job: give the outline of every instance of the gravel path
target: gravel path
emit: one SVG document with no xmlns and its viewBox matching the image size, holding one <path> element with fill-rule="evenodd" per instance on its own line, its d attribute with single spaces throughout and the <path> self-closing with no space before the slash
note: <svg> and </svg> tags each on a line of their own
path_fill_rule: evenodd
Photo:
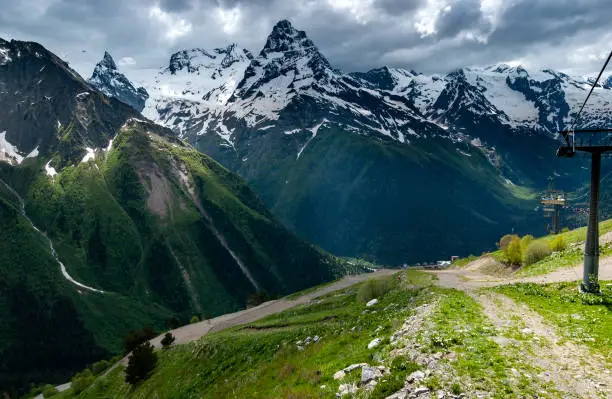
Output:
<svg viewBox="0 0 612 399">
<path fill-rule="evenodd" d="M 487 258 L 474 261 L 475 266 L 468 265 L 464 268 L 443 270 L 434 272 L 439 278 L 439 285 L 450 288 L 458 288 L 464 290 L 472 290 L 477 288 L 524 282 L 547 283 L 571 281 L 577 281 L 582 280 L 583 268 L 582 262 L 572 267 L 558 269 L 548 274 L 536 276 L 518 278 L 493 276 L 484 274 L 478 271 L 477 262 L 485 262 Z M 609 257 L 600 259 L 599 272 L 599 280 L 612 280 L 612 257 Z"/>
<path fill-rule="evenodd" d="M 216 332 L 239 325 L 249 323 L 283 311 L 301 304 L 305 304 L 315 299 L 331 292 L 346 288 L 365 280 L 372 278 L 390 275 L 397 272 L 399 270 L 381 269 L 375 272 L 356 275 L 348 276 L 338 281 L 294 299 L 287 299 L 283 298 L 266 302 L 256 307 L 224 315 L 208 320 L 193 324 L 187 325 L 171 331 L 176 339 L 175 344 L 183 344 L 194 341 L 206 334 L 210 332 Z M 161 341 L 163 334 L 150 341 L 156 347 L 161 347 Z"/>
<path fill-rule="evenodd" d="M 536 377 L 553 385 L 560 392 L 565 392 L 564 398 L 612 398 L 612 373 L 603 357 L 593 353 L 585 345 L 567 340 L 557 334 L 555 327 L 550 325 L 536 312 L 524 304 L 520 304 L 505 295 L 487 292 L 477 291 L 481 288 L 511 283 L 525 282 L 547 283 L 582 280 L 582 263 L 573 267 L 560 269 L 545 275 L 521 278 L 495 277 L 480 273 L 477 266 L 431 272 L 438 276 L 437 282 L 440 286 L 462 290 L 479 302 L 484 313 L 495 326 L 499 335 L 496 340 L 501 346 L 510 345 L 519 350 L 523 359 L 541 371 Z M 601 280 L 612 280 L 612 257 L 600 259 L 600 268 L 599 275 Z M 516 341 L 517 331 L 526 336 L 524 340 Z M 478 260 L 472 263 L 485 262 L 485 260 Z"/>
<path fill-rule="evenodd" d="M 495 341 L 502 346 L 510 346 L 517 349 L 525 362 L 534 365 L 538 371 L 536 378 L 551 384 L 560 392 L 565 392 L 565 398 L 611 398 L 610 387 L 612 387 L 612 377 L 602 356 L 593 353 L 584 345 L 564 339 L 557 334 L 555 327 L 550 325 L 536 312 L 524 304 L 518 303 L 505 295 L 490 293 L 471 295 L 481 304 L 484 313 L 494 324 L 499 335 Z M 517 334 L 523 338 L 517 341 Z"/>
</svg>

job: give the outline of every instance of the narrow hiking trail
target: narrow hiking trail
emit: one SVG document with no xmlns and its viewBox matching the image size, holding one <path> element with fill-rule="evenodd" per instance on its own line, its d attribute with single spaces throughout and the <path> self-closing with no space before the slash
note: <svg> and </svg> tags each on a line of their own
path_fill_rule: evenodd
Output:
<svg viewBox="0 0 612 399">
<path fill-rule="evenodd" d="M 557 390 L 564 393 L 564 398 L 612 398 L 612 375 L 610 365 L 602 356 L 595 353 L 583 344 L 571 341 L 559 335 L 555 327 L 551 325 L 541 316 L 527 305 L 519 303 L 504 295 L 483 290 L 482 288 L 522 282 L 551 283 L 581 280 L 582 264 L 569 268 L 559 269 L 545 275 L 521 278 L 500 278 L 482 274 L 473 268 L 453 269 L 433 272 L 438 278 L 437 284 L 446 288 L 454 288 L 462 291 L 473 298 L 481 305 L 483 312 L 496 328 L 497 335 L 492 339 L 508 353 L 518 353 L 522 360 L 531 365 L 538 371 L 537 375 L 529 376 L 551 385 Z M 603 259 L 600 264 L 600 276 L 602 280 L 612 279 L 612 257 Z"/>
<path fill-rule="evenodd" d="M 518 304 L 507 296 L 499 294 L 486 293 L 473 295 L 483 308 L 483 312 L 495 326 L 498 332 L 496 342 L 503 347 L 512 347 L 518 351 L 523 361 L 533 365 L 539 372 L 536 377 L 556 387 L 558 391 L 566 393 L 566 397 L 579 398 L 593 398 L 610 397 L 610 388 L 612 388 L 612 375 L 604 371 L 609 370 L 603 358 L 592 353 L 586 346 L 568 341 L 560 337 L 553 326 L 548 325 L 541 316 L 524 304 Z"/>
</svg>

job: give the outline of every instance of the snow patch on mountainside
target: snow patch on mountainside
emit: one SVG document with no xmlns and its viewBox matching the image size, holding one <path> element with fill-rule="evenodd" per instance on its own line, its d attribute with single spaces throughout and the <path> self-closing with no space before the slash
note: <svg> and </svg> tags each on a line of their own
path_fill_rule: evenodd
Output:
<svg viewBox="0 0 612 399">
<path fill-rule="evenodd" d="M 50 167 L 51 160 L 49 160 L 45 165 L 45 169 L 46 175 L 52 178 L 58 174 L 56 170 L 51 165 Z"/>
<path fill-rule="evenodd" d="M 4 132 L 0 132 L 0 160 L 9 163 L 10 165 L 21 164 L 24 159 L 37 157 L 39 155 L 38 146 L 31 151 L 31 152 L 24 156 L 22 152 L 16 146 L 11 144 L 6 138 L 6 131 L 2 131 Z"/>
<path fill-rule="evenodd" d="M 215 113 L 225 106 L 243 75 L 253 55 L 247 50 L 240 48 L 234 43 L 226 47 L 207 50 L 198 48 L 180 51 L 172 55 L 168 66 L 157 70 L 149 70 L 141 74 L 139 83 L 144 85 L 151 97 L 146 103 L 143 115 L 176 131 L 179 135 L 183 135 L 188 126 L 186 121 L 201 117 L 208 112 Z"/>
<path fill-rule="evenodd" d="M 86 163 L 91 160 L 95 160 L 95 150 L 89 147 L 86 147 L 87 154 L 86 152 L 86 154 L 83 158 L 81 162 L 82 163 Z"/>
<path fill-rule="evenodd" d="M 9 49 L 0 47 L 0 65 L 7 65 L 8 63 L 12 61 L 12 60 L 9 55 Z"/>
<path fill-rule="evenodd" d="M 506 79 L 512 77 L 513 73 L 508 74 L 500 73 L 493 71 L 489 73 L 485 70 L 474 70 L 465 68 L 464 72 L 469 83 L 475 87 L 479 88 L 486 98 L 499 110 L 505 113 L 509 118 L 510 124 L 533 124 L 537 122 L 538 118 L 538 111 L 533 102 L 526 99 L 523 93 L 513 90 L 506 84 Z"/>
<path fill-rule="evenodd" d="M 328 122 L 325 118 L 324 120 L 319 123 L 310 129 L 312 133 L 312 135 L 304 145 L 298 152 L 296 159 L 299 159 L 302 153 L 311 141 L 316 137 L 318 132 L 322 125 Z"/>
</svg>

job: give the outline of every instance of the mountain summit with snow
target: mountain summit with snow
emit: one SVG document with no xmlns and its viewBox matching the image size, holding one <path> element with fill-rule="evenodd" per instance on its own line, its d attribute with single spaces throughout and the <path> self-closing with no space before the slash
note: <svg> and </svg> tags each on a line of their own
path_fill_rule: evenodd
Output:
<svg viewBox="0 0 612 399">
<path fill-rule="evenodd" d="M 386 262 L 417 261 L 445 255 L 429 243 L 441 240 L 454 244 L 447 251 L 481 250 L 483 243 L 494 242 L 508 225 L 533 227 L 534 219 L 524 215 L 534 209 L 514 197 L 511 186 L 545 187 L 550 171 L 550 159 L 558 145 L 556 133 L 566 127 L 590 87 L 588 78 L 568 75 L 551 70 L 532 70 L 500 64 L 484 68 L 463 68 L 449 73 L 429 75 L 406 69 L 385 66 L 365 72 L 345 73 L 334 67 L 305 32 L 297 29 L 286 19 L 274 25 L 262 49 L 254 56 L 235 45 L 210 51 L 201 49 L 184 50 L 171 55 L 170 62 L 144 84 L 150 94 L 143 115 L 171 128 L 173 132 L 248 180 L 271 209 L 292 229 L 326 249 L 342 255 L 367 255 Z M 581 125 L 596 126 L 612 121 L 610 108 L 612 93 L 605 82 L 596 89 Z M 565 173 L 561 165 L 558 179 L 571 186 L 581 179 L 580 173 Z M 460 231 L 472 224 L 469 241 Z M 444 212 L 445 228 L 430 223 L 442 218 Z M 412 226 L 410 233 L 396 226 Z"/>
<path fill-rule="evenodd" d="M 145 116 L 166 126 L 181 134 L 186 131 L 193 131 L 199 133 L 206 129 L 198 120 L 201 119 L 202 114 L 225 107 L 229 98 L 242 78 L 245 70 L 253 58 L 252 54 L 248 50 L 238 47 L 235 43 L 224 47 L 210 50 L 199 48 L 190 49 L 179 51 L 171 55 L 168 65 L 156 70 L 142 83 L 151 95 L 143 112 Z"/>
<path fill-rule="evenodd" d="M 114 97 L 135 109 L 139 112 L 142 112 L 145 106 L 145 102 L 150 96 L 143 87 L 136 88 L 125 75 L 118 71 L 117 65 L 109 53 L 105 52 L 102 60 L 96 66 L 91 77 L 88 81 L 94 87 L 110 97 Z"/>
</svg>

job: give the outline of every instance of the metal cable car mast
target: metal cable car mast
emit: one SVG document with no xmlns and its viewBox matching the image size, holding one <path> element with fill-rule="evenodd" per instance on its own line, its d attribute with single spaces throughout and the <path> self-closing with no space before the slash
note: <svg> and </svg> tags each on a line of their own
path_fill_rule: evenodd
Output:
<svg viewBox="0 0 612 399">
<path fill-rule="evenodd" d="M 575 156 L 577 152 L 591 153 L 591 174 L 589 212 L 586 243 L 585 247 L 583 280 L 580 287 L 583 292 L 601 293 L 598 280 L 599 262 L 599 223 L 598 212 L 600 185 L 601 163 L 602 154 L 612 151 L 612 129 L 597 129 L 575 130 L 574 126 L 609 62 L 612 56 L 611 52 L 590 90 L 578 113 L 571 124 L 570 129 L 560 132 L 566 142 L 557 150 L 557 156 L 570 158 Z"/>
</svg>

